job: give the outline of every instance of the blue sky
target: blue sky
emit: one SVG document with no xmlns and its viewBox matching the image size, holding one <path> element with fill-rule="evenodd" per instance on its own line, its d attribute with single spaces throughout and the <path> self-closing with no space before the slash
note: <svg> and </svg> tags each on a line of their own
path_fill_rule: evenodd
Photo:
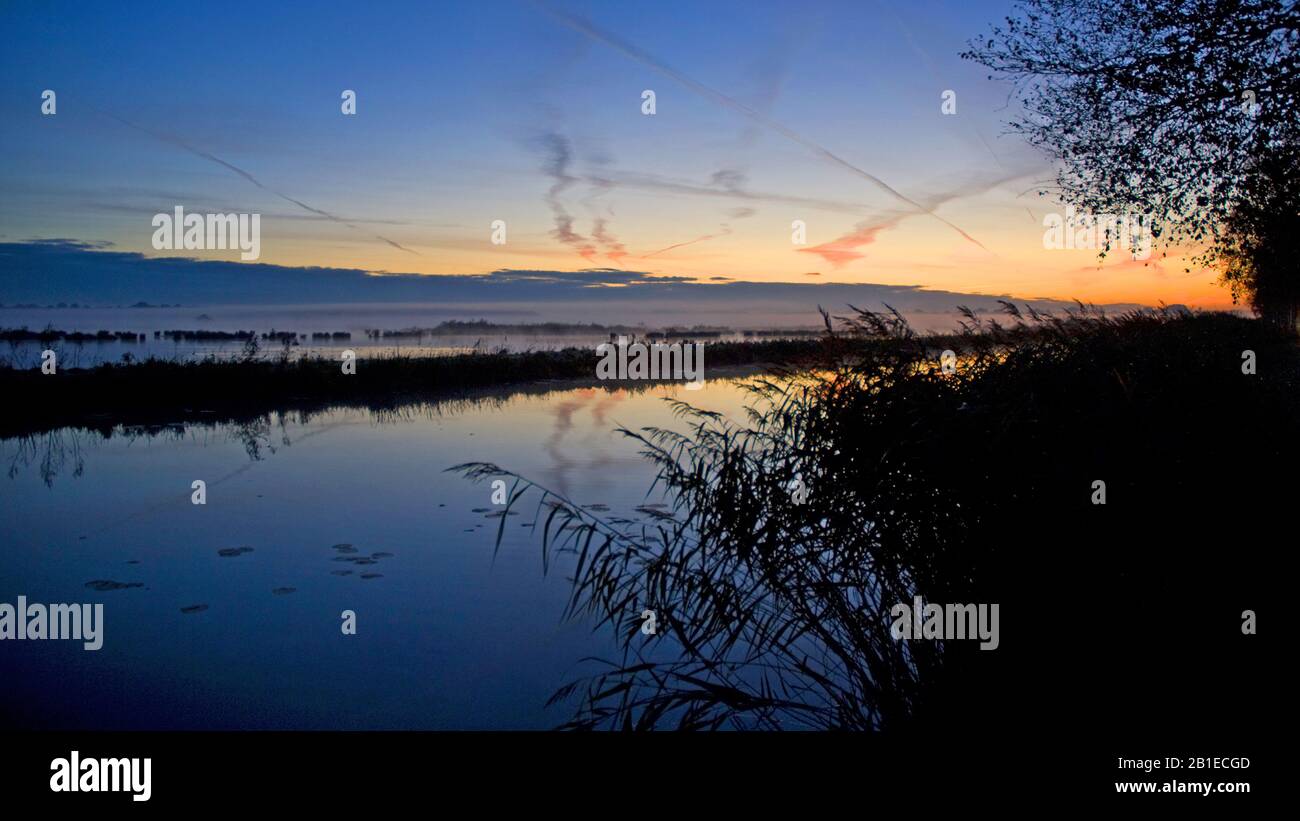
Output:
<svg viewBox="0 0 1300 821">
<path fill-rule="evenodd" d="M 1025 192 L 1052 175 L 1051 164 L 1005 132 L 1007 89 L 956 56 L 967 41 L 1010 12 L 1010 2 L 852 2 L 388 3 L 275 6 L 236 2 L 214 5 L 17 3 L 0 10 L 6 48 L 0 52 L 0 241 L 67 238 L 153 255 L 151 217 L 181 204 L 188 210 L 262 213 L 262 263 L 432 274 L 483 274 L 506 268 L 569 270 L 610 266 L 667 275 L 769 281 L 873 282 L 975 292 L 1120 301 L 1206 302 L 1210 280 L 1146 268 L 1100 268 L 1090 252 L 1044 252 L 1042 216 L 1057 207 Z M 866 180 L 817 154 L 824 147 L 944 218 L 917 213 Z M 680 73 L 676 80 L 617 47 L 623 43 Z M 57 115 L 42 116 L 39 95 L 47 87 L 59 94 Z M 343 89 L 358 93 L 356 117 L 339 112 Z M 807 224 L 808 246 L 791 247 L 791 222 Z M 939 112 L 944 89 L 957 91 L 957 116 Z M 489 225 L 505 219 L 509 241 L 492 246 Z M 205 152 L 256 177 L 260 187 L 194 151 Z M 719 91 L 734 107 L 693 90 L 681 77 Z M 278 192 L 348 222 L 325 219 L 272 193 Z M 655 116 L 640 112 L 644 89 L 657 93 Z M 556 232 L 563 214 L 578 240 L 567 241 Z"/>
</svg>

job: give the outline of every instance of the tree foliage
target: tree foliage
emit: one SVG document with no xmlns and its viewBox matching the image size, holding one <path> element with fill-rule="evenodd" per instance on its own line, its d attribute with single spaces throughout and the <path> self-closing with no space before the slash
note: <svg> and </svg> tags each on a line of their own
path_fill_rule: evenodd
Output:
<svg viewBox="0 0 1300 821">
<path fill-rule="evenodd" d="M 1240 192 L 1240 197 L 1225 221 L 1225 229 L 1216 251 L 1223 266 L 1223 280 L 1231 288 L 1234 302 L 1246 302 L 1263 318 L 1285 328 L 1295 328 L 1300 301 L 1300 202 L 1300 146 L 1278 146 L 1254 158 Z"/>
<path fill-rule="evenodd" d="M 1211 262 L 1259 157 L 1297 143 L 1297 106 L 1300 102 L 1300 15 L 1294 1 L 1272 0 L 1023 0 L 1005 23 L 972 42 L 964 57 L 979 62 L 1014 84 L 1013 96 L 1023 109 L 1009 127 L 1060 161 L 1056 184 L 1062 199 L 1094 214 L 1140 211 L 1153 217 L 1153 233 L 1168 245 L 1190 242 L 1209 247 Z"/>
</svg>

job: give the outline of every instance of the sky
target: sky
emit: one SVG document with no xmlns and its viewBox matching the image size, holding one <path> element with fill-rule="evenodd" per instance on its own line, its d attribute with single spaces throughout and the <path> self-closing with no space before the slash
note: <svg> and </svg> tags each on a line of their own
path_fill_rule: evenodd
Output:
<svg viewBox="0 0 1300 821">
<path fill-rule="evenodd" d="M 132 4 L 10 3 L 0 8 L 0 244 L 60 239 L 148 258 L 178 255 L 152 246 L 157 213 L 260 213 L 260 264 L 467 277 L 511 270 L 571 272 L 598 268 L 711 282 L 874 284 L 976 294 L 1222 308 L 1232 303 L 1214 273 L 1172 258 L 1137 261 L 1118 253 L 1099 264 L 1095 250 L 1044 248 L 1044 217 L 1065 209 L 1037 193 L 1053 175 L 1052 163 L 1006 131 L 1009 88 L 957 54 L 1012 9 L 1000 0 L 806 2 L 501 2 Z M 237 250 L 183 251 L 200 259 L 239 261 Z M 56 113 L 42 114 L 42 91 L 56 91 Z M 356 93 L 356 114 L 341 112 L 343 90 Z M 955 92 L 956 114 L 942 113 L 944 91 Z M 496 220 L 505 221 L 505 244 L 492 243 Z M 643 113 L 646 90 L 654 92 L 655 113 Z M 591 287 L 628 287 L 614 276 Z M 796 220 L 804 226 L 804 244 L 794 242 Z M 308 278 L 301 301 L 313 301 Z"/>
</svg>

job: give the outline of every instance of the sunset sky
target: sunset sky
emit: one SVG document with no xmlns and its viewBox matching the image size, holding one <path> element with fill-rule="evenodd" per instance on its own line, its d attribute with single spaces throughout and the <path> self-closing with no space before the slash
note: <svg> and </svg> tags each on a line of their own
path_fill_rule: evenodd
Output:
<svg viewBox="0 0 1300 821">
<path fill-rule="evenodd" d="M 1043 249 L 1043 217 L 1064 209 L 1037 193 L 1052 176 L 1051 164 L 1004 129 L 1008 89 L 957 56 L 967 41 L 1007 15 L 1012 4 L 997 0 L 821 3 L 721 2 L 504 2 L 376 3 L 281 8 L 253 3 L 126 5 L 98 8 L 54 2 L 8 4 L 0 13 L 10 44 L 0 58 L 0 243 L 65 237 L 154 256 L 152 216 L 181 205 L 189 212 L 260 212 L 262 263 L 432 274 L 484 274 L 501 269 L 572 270 L 609 267 L 661 275 L 777 282 L 875 283 L 1016 296 L 1227 307 L 1231 301 L 1211 270 L 1186 273 L 1181 259 L 1136 262 L 1117 254 L 1100 267 L 1094 251 Z M 57 92 L 57 114 L 41 115 L 41 92 Z M 356 116 L 339 111 L 345 88 L 357 93 Z M 506 245 L 490 243 L 493 220 L 507 223 Z M 957 115 L 941 113 L 942 92 L 956 91 Z M 793 220 L 805 221 L 807 245 L 791 243 Z M 642 114 L 642 91 L 655 91 L 656 114 Z M 237 252 L 212 251 L 193 256 L 237 260 Z"/>
</svg>

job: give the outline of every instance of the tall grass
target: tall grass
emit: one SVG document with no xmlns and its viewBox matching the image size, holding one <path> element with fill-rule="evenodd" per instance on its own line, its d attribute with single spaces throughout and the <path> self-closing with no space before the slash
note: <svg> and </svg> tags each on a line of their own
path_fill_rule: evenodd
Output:
<svg viewBox="0 0 1300 821">
<path fill-rule="evenodd" d="M 1208 634 L 1229 643 L 1236 635 L 1237 613 L 1266 575 L 1260 550 L 1227 550 L 1222 541 L 1240 492 L 1253 493 L 1252 510 L 1280 496 L 1267 472 L 1295 457 L 1299 362 L 1294 345 L 1259 323 L 1230 315 L 1139 312 L 1109 317 L 1085 307 L 1058 316 L 1023 312 L 1009 303 L 1003 323 L 969 314 L 960 334 L 940 339 L 917 335 L 898 314 L 862 311 L 831 321 L 816 364 L 754 381 L 748 419 L 736 421 L 674 401 L 683 429 L 623 430 L 658 468 L 655 490 L 664 492 L 672 510 L 646 525 L 607 519 L 494 463 L 469 463 L 451 468 L 474 480 L 513 475 L 511 507 L 536 502 L 546 567 L 561 566 L 573 580 L 567 614 L 615 631 L 622 654 L 557 691 L 554 702 L 578 701 L 569 728 L 807 728 L 893 731 L 936 724 L 989 727 L 1038 719 L 1035 710 L 1062 698 L 1062 687 L 1085 694 L 1052 721 L 1112 720 L 1130 707 L 1115 691 L 1137 669 L 1160 681 L 1188 669 L 1188 654 Z M 982 653 L 973 642 L 895 641 L 889 608 L 916 595 L 935 603 L 1002 603 L 1006 638 L 999 652 Z M 1134 596 L 1163 641 L 1153 646 L 1131 627 Z M 960 356 L 955 374 L 939 368 L 939 351 L 951 345 Z M 1090 503 L 1095 479 L 1107 481 L 1108 505 Z M 1257 664 L 1234 645 L 1225 644 L 1220 659 Z M 657 634 L 640 632 L 645 608 L 656 611 Z M 1246 348 L 1259 358 L 1259 374 L 1241 372 Z M 1264 442 L 1233 439 L 1238 431 L 1262 432 Z"/>
</svg>

